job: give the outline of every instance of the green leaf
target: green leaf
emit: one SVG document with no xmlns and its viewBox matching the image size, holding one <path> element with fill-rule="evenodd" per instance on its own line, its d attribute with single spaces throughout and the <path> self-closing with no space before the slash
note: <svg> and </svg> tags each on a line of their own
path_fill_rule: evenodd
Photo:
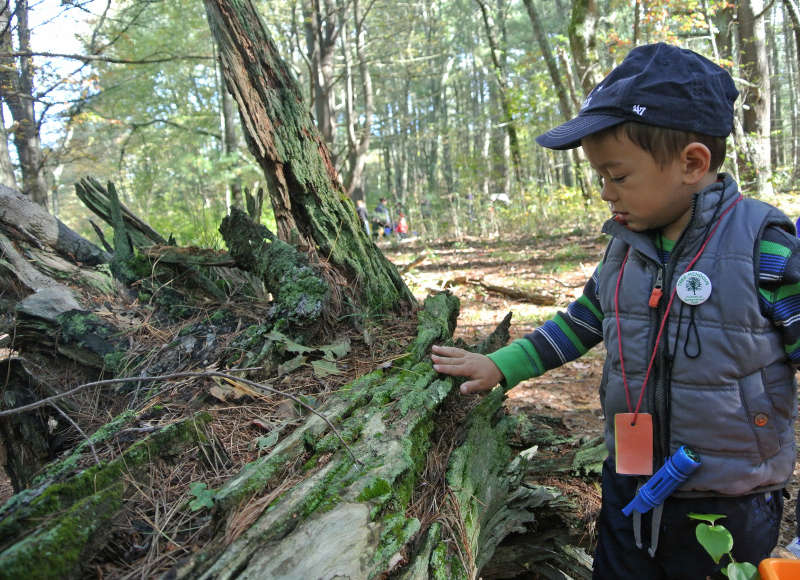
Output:
<svg viewBox="0 0 800 580">
<path fill-rule="evenodd" d="M 275 429 L 265 436 L 259 437 L 256 440 L 259 450 L 262 451 L 271 447 L 275 445 L 279 438 L 280 433 L 280 429 Z"/>
<path fill-rule="evenodd" d="M 190 493 L 194 495 L 195 499 L 190 502 L 189 506 L 192 511 L 197 511 L 203 508 L 212 508 L 214 504 L 214 498 L 216 494 L 216 490 L 208 489 L 206 483 L 200 482 L 192 482 L 189 486 Z"/>
<path fill-rule="evenodd" d="M 297 355 L 297 356 L 284 363 L 279 365 L 278 370 L 278 375 L 281 376 L 285 375 L 295 370 L 306 363 L 307 357 L 303 355 Z"/>
<path fill-rule="evenodd" d="M 314 374 L 317 378 L 323 378 L 330 375 L 340 374 L 340 371 L 334 362 L 322 359 L 323 360 L 317 360 L 310 362 L 313 368 Z"/>
<path fill-rule="evenodd" d="M 319 402 L 316 398 L 310 395 L 306 395 L 298 394 L 296 398 L 308 407 L 315 408 L 318 406 Z"/>
<path fill-rule="evenodd" d="M 727 517 L 722 514 L 709 514 L 689 513 L 688 516 L 690 519 L 701 520 L 707 522 L 711 524 L 716 524 L 714 523 L 719 519 Z"/>
<path fill-rule="evenodd" d="M 334 343 L 316 347 L 324 353 L 324 357 L 328 360 L 333 360 L 341 358 L 347 355 L 351 349 L 350 338 L 346 336 L 344 338 Z"/>
<path fill-rule="evenodd" d="M 312 352 L 317 349 L 312 347 L 308 347 L 300 344 L 294 341 L 279 331 L 273 330 L 267 334 L 267 338 L 277 343 L 282 344 L 287 352 L 297 353 L 302 354 Z"/>
<path fill-rule="evenodd" d="M 747 562 L 737 563 L 738 562 L 733 562 L 723 569 L 723 573 L 731 580 L 759 580 L 760 576 L 759 576 L 757 567 L 751 563 Z"/>
<path fill-rule="evenodd" d="M 696 536 L 698 541 L 711 556 L 715 563 L 719 563 L 722 556 L 730 552 L 733 545 L 733 538 L 729 531 L 723 526 L 712 526 L 701 522 L 696 529 Z"/>
</svg>

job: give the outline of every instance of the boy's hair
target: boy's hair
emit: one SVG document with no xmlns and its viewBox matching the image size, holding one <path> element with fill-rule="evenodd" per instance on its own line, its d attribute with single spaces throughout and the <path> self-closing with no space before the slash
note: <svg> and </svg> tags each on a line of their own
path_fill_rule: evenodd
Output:
<svg viewBox="0 0 800 580">
<path fill-rule="evenodd" d="M 596 136 L 604 134 L 618 135 L 623 134 L 635 144 L 650 154 L 660 166 L 664 166 L 678 157 L 683 149 L 692 142 L 698 142 L 706 146 L 711 153 L 709 172 L 716 172 L 721 166 L 724 161 L 726 153 L 726 137 L 718 137 L 645 124 L 632 121 L 628 121 L 593 134 Z"/>
</svg>

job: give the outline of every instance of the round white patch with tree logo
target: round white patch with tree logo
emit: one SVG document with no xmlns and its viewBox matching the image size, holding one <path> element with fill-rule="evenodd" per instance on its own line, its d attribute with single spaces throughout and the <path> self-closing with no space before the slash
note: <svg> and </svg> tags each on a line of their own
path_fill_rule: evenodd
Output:
<svg viewBox="0 0 800 580">
<path fill-rule="evenodd" d="M 707 275 L 702 272 L 693 270 L 686 272 L 680 276 L 677 282 L 676 289 L 678 297 L 685 303 L 691 305 L 697 305 L 703 303 L 709 298 L 712 288 L 711 282 Z"/>
</svg>

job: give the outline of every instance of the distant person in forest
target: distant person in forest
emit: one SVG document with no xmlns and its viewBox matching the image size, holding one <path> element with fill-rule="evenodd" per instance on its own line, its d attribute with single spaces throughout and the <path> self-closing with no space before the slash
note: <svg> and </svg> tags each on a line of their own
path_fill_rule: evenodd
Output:
<svg viewBox="0 0 800 580">
<path fill-rule="evenodd" d="M 593 575 L 601 579 L 685 579 L 719 578 L 728 556 L 715 563 L 694 536 L 698 522 L 687 517 L 691 513 L 725 515 L 721 522 L 734 536 L 732 553 L 736 561 L 757 564 L 769 555 L 778 541 L 785 488 L 794 471 L 797 404 L 795 370 L 800 363 L 800 245 L 793 222 L 775 207 L 743 196 L 731 175 L 717 172 L 725 157 L 725 141 L 733 126 L 734 102 L 739 94 L 728 72 L 692 51 L 661 43 L 636 47 L 587 97 L 577 117 L 537 137 L 537 143 L 557 151 L 581 147 L 602 181 L 601 195 L 613 213 L 602 229 L 612 238 L 580 298 L 536 330 L 487 356 L 456 348 L 433 346 L 432 361 L 437 372 L 466 378 L 461 393 L 483 392 L 501 383 L 504 390 L 574 359 L 603 340 L 607 355 L 600 386 L 608 456 L 603 465 L 601 506 Z M 630 503 L 654 473 L 685 449 L 696 470 L 661 502 L 651 507 Z"/>
<path fill-rule="evenodd" d="M 392 222 L 388 207 L 386 206 L 387 201 L 385 197 L 381 197 L 372 214 L 372 222 L 376 237 L 380 238 L 387 234 L 390 234 L 392 230 Z"/>
<path fill-rule="evenodd" d="M 358 199 L 356 202 L 356 211 L 359 218 L 368 236 L 371 234 L 370 221 L 369 222 L 368 212 L 365 201 L 362 199 Z"/>
<path fill-rule="evenodd" d="M 408 223 L 404 213 L 399 211 L 397 222 L 395 226 L 395 231 L 400 239 L 408 238 Z"/>
</svg>

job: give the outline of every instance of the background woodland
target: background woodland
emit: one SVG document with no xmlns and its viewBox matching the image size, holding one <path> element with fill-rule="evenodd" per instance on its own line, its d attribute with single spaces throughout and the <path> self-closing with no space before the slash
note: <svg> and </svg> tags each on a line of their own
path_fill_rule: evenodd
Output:
<svg viewBox="0 0 800 580">
<path fill-rule="evenodd" d="M 800 15 L 797 1 L 637 0 L 461 0 L 410 2 L 347 0 L 282 0 L 255 3 L 280 53 L 296 75 L 306 103 L 328 147 L 345 189 L 354 199 L 365 198 L 370 211 L 383 195 L 394 213 L 405 211 L 413 232 L 432 238 L 550 230 L 554 223 L 581 230 L 604 214 L 594 179 L 578 152 L 552 152 L 535 145 L 534 136 L 576 113 L 585 93 L 636 44 L 664 40 L 696 50 L 730 69 L 741 92 L 726 170 L 735 173 L 747 191 L 765 198 L 794 189 L 799 145 L 798 106 Z M 0 81 L 4 134 L 0 140 L 0 176 L 5 184 L 18 187 L 80 233 L 92 232 L 74 192 L 74 183 L 87 174 L 117 184 L 122 200 L 132 211 L 181 244 L 221 247 L 217 225 L 229 205 L 243 205 L 243 191 L 270 190 L 261 170 L 248 153 L 236 109 L 223 85 L 218 57 L 201 2 L 186 0 L 73 0 L 69 2 L 3 0 L 0 13 Z M 53 47 L 53 34 L 70 50 L 44 52 L 36 43 Z M 269 203 L 263 217 L 271 224 Z"/>
</svg>

